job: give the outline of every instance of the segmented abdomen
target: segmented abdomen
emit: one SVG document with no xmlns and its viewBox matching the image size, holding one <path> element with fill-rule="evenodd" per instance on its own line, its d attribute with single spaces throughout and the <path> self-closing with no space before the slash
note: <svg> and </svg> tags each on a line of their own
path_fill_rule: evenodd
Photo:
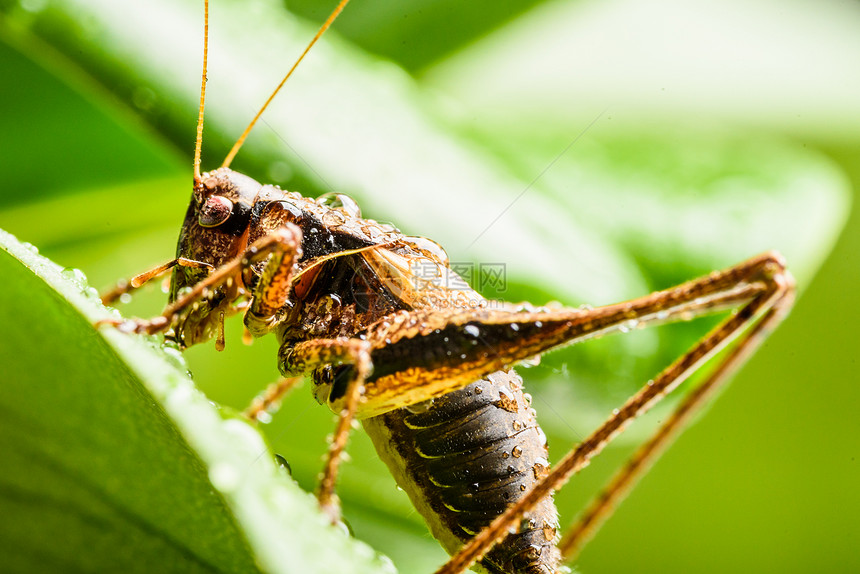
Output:
<svg viewBox="0 0 860 574">
<path fill-rule="evenodd" d="M 546 439 L 522 390 L 522 380 L 513 370 L 496 372 L 481 380 L 429 402 L 393 411 L 364 421 L 364 426 L 398 483 L 408 494 L 416 508 L 425 518 L 431 531 L 449 553 L 455 552 L 461 545 L 485 527 L 548 471 Z M 558 570 L 560 559 L 556 545 L 557 513 L 553 500 L 548 498 L 539 503 L 522 521 L 519 531 L 506 537 L 482 560 L 481 565 L 492 574 L 552 574 Z"/>
</svg>

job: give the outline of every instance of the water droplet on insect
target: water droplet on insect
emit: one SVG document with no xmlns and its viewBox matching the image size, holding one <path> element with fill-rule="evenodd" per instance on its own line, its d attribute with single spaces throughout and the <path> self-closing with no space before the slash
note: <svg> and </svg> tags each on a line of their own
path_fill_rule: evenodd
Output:
<svg viewBox="0 0 860 574">
<path fill-rule="evenodd" d="M 260 411 L 262 412 L 257 413 L 256 418 L 257 421 L 262 424 L 270 424 L 273 418 L 269 412 L 265 411 Z"/>
<path fill-rule="evenodd" d="M 583 311 L 588 311 L 593 310 L 594 307 L 592 305 L 588 304 L 583 304 L 579 306 L 579 309 Z"/>
<path fill-rule="evenodd" d="M 668 318 L 669 316 L 669 312 L 665 310 L 661 310 L 663 311 L 658 311 L 656 314 L 656 319 L 659 320 L 664 320 Z"/>
<path fill-rule="evenodd" d="M 477 386 L 473 389 L 475 390 L 475 394 L 481 394 L 483 391 L 482 387 L 478 386 Z"/>
<path fill-rule="evenodd" d="M 396 490 L 400 492 L 404 492 L 404 490 L 401 486 L 397 485 L 396 486 Z"/>
<path fill-rule="evenodd" d="M 418 248 L 420 250 L 428 253 L 437 261 L 447 265 L 449 264 L 449 258 L 443 247 L 434 241 L 424 237 L 418 236 L 407 236 L 402 239 L 407 242 Z"/>
<path fill-rule="evenodd" d="M 619 414 L 620 410 L 616 408 L 617 409 L 613 409 L 612 413 L 615 417 L 616 416 Z"/>
<path fill-rule="evenodd" d="M 331 210 L 322 215 L 321 220 L 323 224 L 329 227 L 337 227 L 344 224 L 346 221 L 346 216 L 338 210 Z"/>
<path fill-rule="evenodd" d="M 477 326 L 469 324 L 464 327 L 464 332 L 469 335 L 475 337 L 479 337 L 480 335 L 480 330 Z"/>
<path fill-rule="evenodd" d="M 32 243 L 26 242 L 22 242 L 21 246 L 29 251 L 34 254 L 38 254 L 39 252 L 38 248 L 34 245 Z"/>
<path fill-rule="evenodd" d="M 548 441 L 546 435 L 540 426 L 536 427 L 536 428 L 538 435 L 538 439 L 542 445 L 546 447 L 548 443 Z"/>
<path fill-rule="evenodd" d="M 122 293 L 124 294 L 120 295 L 119 300 L 121 303 L 126 304 L 130 303 L 132 299 L 132 296 L 128 293 Z"/>
<path fill-rule="evenodd" d="M 521 457 L 522 453 L 523 452 L 521 447 L 517 446 L 516 446 L 512 449 L 511 453 L 513 457 L 517 458 Z"/>
<path fill-rule="evenodd" d="M 505 459 L 509 457 L 510 456 L 507 452 L 503 452 L 502 454 L 502 458 Z"/>
<path fill-rule="evenodd" d="M 316 198 L 316 203 L 327 207 L 332 208 L 340 207 L 340 202 L 338 199 L 338 194 L 334 192 L 329 192 L 321 195 Z"/>
<path fill-rule="evenodd" d="M 536 321 L 535 320 L 534 325 L 537 328 L 541 328 L 543 327 L 543 323 L 540 321 Z"/>
<path fill-rule="evenodd" d="M 520 490 L 523 491 L 525 491 L 527 488 L 525 484 L 521 484 L 520 486 Z"/>
<path fill-rule="evenodd" d="M 514 323 L 513 322 L 510 326 L 511 330 L 516 331 L 514 332 L 519 331 L 520 328 L 518 324 Z"/>
</svg>

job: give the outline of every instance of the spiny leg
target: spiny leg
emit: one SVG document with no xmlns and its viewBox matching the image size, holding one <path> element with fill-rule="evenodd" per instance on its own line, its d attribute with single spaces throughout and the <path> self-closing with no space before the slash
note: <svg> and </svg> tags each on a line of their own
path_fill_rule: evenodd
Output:
<svg viewBox="0 0 860 574">
<path fill-rule="evenodd" d="M 726 376 L 720 372 L 730 370 L 751 352 L 767 329 L 771 328 L 785 315 L 792 301 L 793 283 L 779 256 L 775 254 L 765 254 L 735 267 L 683 285 L 675 289 L 658 293 L 620 305 L 652 311 L 653 298 L 661 296 L 670 301 L 682 292 L 697 292 L 710 281 L 721 291 L 733 288 L 724 284 L 726 279 L 734 278 L 736 286 L 746 283 L 762 285 L 760 290 L 736 313 L 717 326 L 694 347 L 665 369 L 630 399 L 595 431 L 561 460 L 543 479 L 454 555 L 436 574 L 459 574 L 480 558 L 512 528 L 516 528 L 521 516 L 540 500 L 559 488 L 575 473 L 579 471 L 634 419 L 643 414 L 666 394 L 675 388 L 700 366 L 730 342 L 749 329 L 726 359 L 728 366 L 719 366 L 715 372 L 716 381 L 709 380 L 712 387 Z M 605 316 L 605 312 L 595 308 L 597 317 Z"/>
<path fill-rule="evenodd" d="M 576 522 L 571 525 L 560 541 L 559 546 L 565 561 L 573 561 L 584 546 L 611 515 L 614 510 L 676 437 L 703 407 L 718 393 L 738 367 L 742 365 L 767 334 L 781 320 L 789 302 L 785 302 L 779 306 L 770 308 L 766 313 L 727 354 L 713 371 L 683 399 L 670 416 L 634 454 L 613 477 Z"/>
<path fill-rule="evenodd" d="M 286 395 L 299 383 L 303 380 L 304 376 L 297 376 L 295 377 L 284 377 L 277 382 L 268 386 L 264 392 L 253 400 L 251 404 L 243 413 L 248 418 L 255 421 L 259 419 L 260 415 L 265 412 L 273 412 Z"/>
<path fill-rule="evenodd" d="M 368 341 L 357 339 L 317 339 L 298 343 L 292 347 L 281 349 L 282 372 L 308 372 L 318 367 L 330 365 L 352 365 L 354 368 L 345 384 L 336 388 L 328 398 L 329 405 L 340 407 L 338 411 L 338 422 L 330 444 L 317 495 L 321 508 L 335 524 L 340 518 L 340 508 L 335 492 L 335 486 L 339 465 L 364 388 L 364 383 L 372 368 L 370 353 L 371 345 Z"/>
<path fill-rule="evenodd" d="M 630 328 L 684 319 L 748 303 L 766 290 L 761 276 L 770 265 L 780 265 L 778 256 L 765 254 L 739 265 L 684 284 L 680 286 L 626 302 L 592 309 L 555 309 L 524 312 L 511 308 L 447 309 L 395 313 L 371 327 L 367 334 L 368 340 L 385 343 L 374 346 L 373 357 L 378 367 L 367 389 L 366 401 L 361 406 L 361 417 L 375 416 L 395 408 L 440 396 L 496 371 L 562 346 Z"/>
<path fill-rule="evenodd" d="M 258 306 L 260 317 L 265 318 L 267 313 L 275 314 L 268 308 L 268 302 L 276 297 L 268 293 L 267 289 L 270 284 L 266 282 L 266 277 L 270 277 L 275 283 L 275 290 L 282 289 L 281 274 L 292 274 L 293 265 L 300 255 L 301 232 L 298 227 L 288 224 L 257 240 L 242 254 L 229 261 L 211 273 L 204 279 L 195 284 L 191 290 L 167 306 L 161 315 L 149 320 L 136 319 L 128 321 L 108 319 L 100 321 L 96 324 L 113 324 L 131 332 L 153 334 L 166 330 L 174 319 L 185 309 L 201 299 L 208 292 L 235 278 L 240 271 L 248 268 L 272 254 L 278 254 L 275 259 L 277 267 L 287 267 L 282 271 L 270 271 L 273 265 L 267 265 L 266 271 L 255 289 L 255 302 L 259 293 L 262 301 Z"/>
<path fill-rule="evenodd" d="M 104 305 L 110 305 L 123 295 L 128 294 L 141 287 L 149 281 L 164 274 L 177 265 L 185 267 L 198 268 L 206 268 L 215 269 L 210 264 L 181 257 L 179 257 L 157 266 L 147 271 L 134 276 L 131 280 L 120 280 L 115 287 L 101 295 L 101 300 Z"/>
</svg>

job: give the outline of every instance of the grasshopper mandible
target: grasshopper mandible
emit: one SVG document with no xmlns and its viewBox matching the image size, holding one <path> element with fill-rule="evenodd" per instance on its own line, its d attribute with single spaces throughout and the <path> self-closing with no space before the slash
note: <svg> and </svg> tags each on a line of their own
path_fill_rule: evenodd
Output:
<svg viewBox="0 0 860 574">
<path fill-rule="evenodd" d="M 274 332 L 279 341 L 278 364 L 285 378 L 246 411 L 251 419 L 273 406 L 302 374 L 311 373 L 316 397 L 339 415 L 317 495 L 321 506 L 334 522 L 340 515 L 334 484 L 353 419 L 361 419 L 377 450 L 446 550 L 454 556 L 437 574 L 458 574 L 476 562 L 492 573 L 553 573 L 561 570 L 685 424 L 790 309 L 794 284 L 778 253 L 766 253 L 728 269 L 638 299 L 593 309 L 521 307 L 484 299 L 474 291 L 449 289 L 453 273 L 443 249 L 426 238 L 405 236 L 394 228 L 363 218 L 357 204 L 345 195 L 330 194 L 316 200 L 261 183 L 228 168 L 233 158 L 268 103 L 348 2 L 342 0 L 232 149 L 219 169 L 200 173 L 207 46 L 205 42 L 192 197 L 179 238 L 176 258 L 117 287 L 102 298 L 107 303 L 167 272 L 172 272 L 168 307 L 155 319 L 115 322 L 122 330 L 165 334 L 184 348 L 214 338 L 221 349 L 225 316 L 243 312 L 246 328 L 255 337 Z M 518 363 L 564 345 L 637 326 L 680 320 L 727 309 L 736 311 L 640 390 L 551 469 L 546 444 L 518 374 L 511 368 Z M 731 342 L 715 367 L 625 465 L 576 523 L 561 538 L 552 494 L 630 423 Z"/>
</svg>

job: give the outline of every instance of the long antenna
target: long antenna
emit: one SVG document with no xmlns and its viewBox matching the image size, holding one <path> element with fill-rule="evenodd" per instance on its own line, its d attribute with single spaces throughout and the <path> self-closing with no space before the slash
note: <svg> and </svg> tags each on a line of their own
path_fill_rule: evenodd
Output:
<svg viewBox="0 0 860 574">
<path fill-rule="evenodd" d="M 195 182 L 199 181 L 201 176 L 200 171 L 202 144 L 202 139 L 204 116 L 204 111 L 205 95 L 207 79 L 208 53 L 209 10 L 209 0 L 204 0 L 204 35 L 203 60 L 201 86 L 195 149 L 194 166 L 194 176 Z"/>
<path fill-rule="evenodd" d="M 253 128 L 264 112 L 310 50 L 319 39 L 331 25 L 345 7 L 349 0 L 342 0 L 323 24 L 297 60 L 279 84 L 235 143 L 223 162 L 222 167 L 229 167 L 229 166 Z M 202 114 L 202 103 L 201 105 L 201 116 Z M 197 129 L 202 131 L 202 127 Z"/>
</svg>

